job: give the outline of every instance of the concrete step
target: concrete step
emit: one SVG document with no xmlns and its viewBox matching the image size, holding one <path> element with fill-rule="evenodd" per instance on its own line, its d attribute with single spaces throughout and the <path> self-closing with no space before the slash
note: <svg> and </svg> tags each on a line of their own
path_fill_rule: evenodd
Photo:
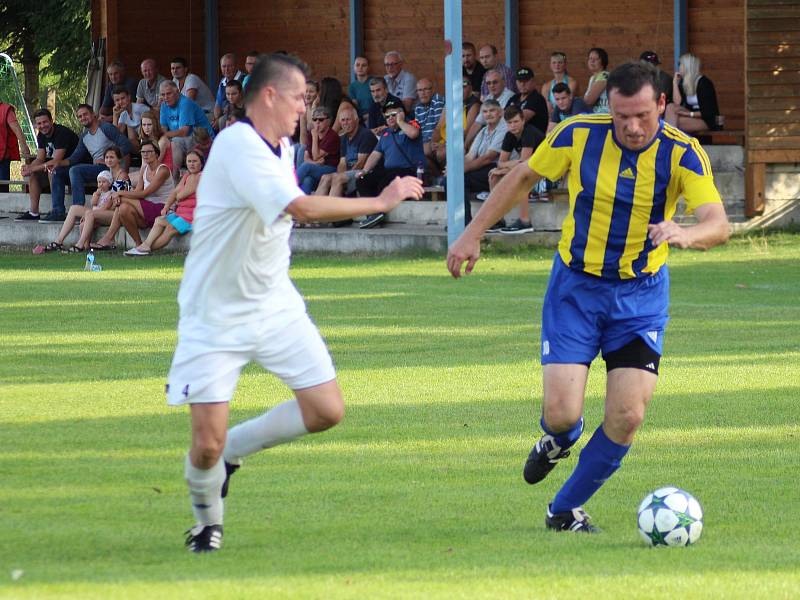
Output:
<svg viewBox="0 0 800 600">
<path fill-rule="evenodd" d="M 446 202 L 408 201 L 402 203 L 387 215 L 387 221 L 393 223 L 402 223 L 408 225 L 434 225 L 442 227 L 447 223 L 447 207 Z M 546 231 L 559 230 L 568 210 L 568 201 L 556 201 L 546 202 L 530 202 L 529 207 L 531 218 L 537 229 Z M 518 217 L 519 210 L 516 206 L 506 217 L 506 221 L 512 221 Z M 483 204 L 482 202 L 471 201 L 472 215 L 476 214 Z"/>
</svg>

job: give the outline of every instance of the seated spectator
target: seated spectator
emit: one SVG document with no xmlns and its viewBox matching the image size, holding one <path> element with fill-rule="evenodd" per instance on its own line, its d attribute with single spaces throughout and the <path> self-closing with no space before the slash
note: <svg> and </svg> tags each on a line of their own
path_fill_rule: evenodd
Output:
<svg viewBox="0 0 800 600">
<path fill-rule="evenodd" d="M 432 136 L 442 116 L 445 104 L 443 97 L 433 91 L 433 83 L 428 79 L 424 78 L 417 81 L 416 92 L 418 97 L 418 101 L 414 108 L 414 117 L 420 127 L 425 156 L 428 160 L 428 171 L 438 172 L 439 170 L 435 155 L 435 147 L 432 147 Z"/>
<path fill-rule="evenodd" d="M 34 112 L 34 124 L 38 131 L 37 136 L 37 156 L 30 164 L 22 165 L 21 175 L 28 178 L 28 186 L 30 198 L 30 207 L 28 211 L 15 219 L 18 221 L 39 221 L 39 205 L 42 192 L 49 192 L 51 187 L 49 174 L 56 163 L 73 153 L 78 143 L 78 136 L 70 129 L 62 125 L 54 123 L 50 111 L 44 108 Z"/>
<path fill-rule="evenodd" d="M 147 58 L 141 62 L 140 66 L 142 78 L 138 83 L 135 96 L 135 101 L 141 104 L 145 104 L 152 109 L 158 110 L 160 103 L 160 84 L 167 79 L 159 73 L 156 61 L 152 58 Z"/>
<path fill-rule="evenodd" d="M 389 93 L 386 81 L 382 78 L 377 77 L 370 80 L 370 92 L 374 101 L 370 108 L 367 123 L 368 128 L 378 137 L 387 126 L 384 114 L 384 108 L 387 102 L 402 103 L 401 99 Z"/>
<path fill-rule="evenodd" d="M 113 90 L 119 86 L 125 87 L 128 91 L 131 98 L 136 98 L 137 94 L 138 82 L 131 77 L 126 75 L 126 70 L 124 64 L 119 60 L 115 60 L 110 63 L 107 68 L 107 72 L 108 80 L 105 89 L 104 95 L 99 112 L 99 118 L 101 122 L 111 123 L 113 118 Z"/>
<path fill-rule="evenodd" d="M 178 178 L 186 153 L 197 144 L 193 135 L 196 129 L 205 129 L 212 140 L 214 135 L 211 125 L 201 107 L 187 97 L 179 94 L 177 86 L 174 82 L 166 81 L 162 83 L 163 101 L 160 112 L 160 122 L 166 137 L 170 139 L 172 151 L 173 177 Z"/>
<path fill-rule="evenodd" d="M 110 123 L 101 123 L 90 105 L 80 104 L 75 114 L 84 129 L 79 136 L 78 144 L 72 154 L 67 158 L 52 162 L 48 165 L 52 172 L 51 187 L 52 210 L 40 219 L 40 223 L 63 222 L 65 218 L 65 190 L 68 179 L 71 188 L 73 205 L 83 205 L 85 201 L 85 185 L 87 181 L 95 182 L 98 173 L 106 169 L 104 157 L 106 150 L 112 146 L 119 147 L 124 156 L 124 162 L 126 169 L 131 148 L 128 138 L 124 136 Z"/>
<path fill-rule="evenodd" d="M 493 69 L 486 73 L 484 77 L 484 83 L 488 86 L 489 92 L 485 97 L 485 100 L 496 100 L 500 105 L 501 109 L 501 113 L 498 118 L 502 123 L 502 109 L 506 107 L 511 99 L 515 95 L 513 91 L 505 87 L 505 81 L 501 70 Z M 485 124 L 483 110 L 477 115 L 474 123 L 467 132 L 464 146 L 468 149 L 480 130 Z"/>
<path fill-rule="evenodd" d="M 567 58 L 565 53 L 556 51 L 551 54 L 550 61 L 550 68 L 554 78 L 542 85 L 541 93 L 545 98 L 547 102 L 549 111 L 551 114 L 555 107 L 554 88 L 560 83 L 566 84 L 570 91 L 570 95 L 575 95 L 577 88 L 577 81 L 567 73 Z"/>
<path fill-rule="evenodd" d="M 505 135 L 496 168 L 492 169 L 489 173 L 489 185 L 490 191 L 494 189 L 501 179 L 520 163 L 527 162 L 540 143 L 544 140 L 545 136 L 540 130 L 524 120 L 524 114 L 518 106 L 512 105 L 505 109 L 504 118 L 508 131 Z M 500 228 L 501 233 L 514 234 L 533 231 L 530 221 L 528 195 L 527 193 L 519 200 L 519 216 L 510 226 Z"/>
<path fill-rule="evenodd" d="M 310 133 L 311 143 L 306 149 L 303 163 L 297 171 L 297 179 L 300 187 L 305 193 L 310 195 L 316 188 L 322 176 L 326 174 L 335 172 L 340 158 L 340 142 L 339 137 L 331 126 L 331 116 L 327 107 L 320 105 L 313 110 L 312 117 L 312 128 Z"/>
<path fill-rule="evenodd" d="M 319 83 L 313 80 L 307 80 L 306 85 L 306 90 L 304 95 L 305 111 L 299 118 L 297 130 L 297 141 L 300 145 L 299 153 L 301 157 L 305 148 L 309 143 L 308 133 L 311 128 L 311 116 L 313 109 L 319 104 Z"/>
<path fill-rule="evenodd" d="M 353 67 L 355 78 L 348 86 L 348 94 L 356 103 L 359 116 L 362 120 L 362 124 L 367 122 L 363 119 L 367 118 L 370 108 L 373 103 L 370 87 L 369 63 L 366 57 L 360 56 L 355 59 Z"/>
<path fill-rule="evenodd" d="M 591 48 L 588 53 L 587 66 L 591 75 L 583 98 L 587 106 L 591 108 L 593 113 L 609 113 L 607 90 L 606 87 L 609 73 L 607 69 L 609 61 L 607 52 L 601 48 Z"/>
<path fill-rule="evenodd" d="M 713 82 L 700 72 L 701 66 L 701 60 L 690 53 L 686 53 L 679 58 L 679 68 L 673 79 L 673 103 L 667 105 L 664 118 L 666 122 L 687 133 L 697 133 L 705 131 L 718 129 L 717 118 L 719 111 L 716 92 Z"/>
<path fill-rule="evenodd" d="M 245 109 L 229 105 L 226 109 L 226 119 L 225 128 L 237 122 L 242 120 L 246 117 L 246 113 Z"/>
<path fill-rule="evenodd" d="M 196 205 L 196 192 L 205 162 L 203 154 L 196 150 L 192 150 L 186 155 L 187 172 L 170 194 L 161 211 L 161 215 L 156 218 L 150 232 L 144 242 L 125 252 L 126 256 L 148 256 L 154 251 L 165 247 L 173 237 L 184 235 L 191 231 L 194 212 Z"/>
<path fill-rule="evenodd" d="M 640 59 L 651 64 L 657 68 L 658 75 L 659 91 L 665 94 L 667 104 L 673 102 L 673 88 L 672 77 L 661 69 L 660 66 L 661 62 L 657 54 L 653 51 L 647 50 L 640 55 Z"/>
<path fill-rule="evenodd" d="M 156 143 L 148 140 L 141 144 L 142 166 L 140 176 L 134 189 L 130 191 L 112 192 L 112 204 L 116 209 L 106 233 L 95 243 L 90 244 L 91 249 L 100 251 L 115 249 L 114 238 L 122 225 L 137 245 L 142 243 L 140 229 L 152 227 L 155 220 L 160 214 L 165 202 L 175 187 L 169 168 L 159 161 L 159 148 Z"/>
<path fill-rule="evenodd" d="M 486 70 L 482 64 L 477 59 L 477 51 L 475 45 L 470 42 L 463 42 L 462 47 L 462 76 L 466 78 L 470 81 L 470 85 L 472 92 L 477 98 L 480 94 L 484 75 Z"/>
<path fill-rule="evenodd" d="M 350 98 L 345 95 L 341 82 L 337 79 L 332 77 L 324 77 L 320 82 L 317 105 L 326 107 L 331 117 L 332 123 L 332 128 L 337 135 L 340 133 L 338 117 L 340 110 L 345 107 L 355 107 L 355 103 Z"/>
<path fill-rule="evenodd" d="M 214 107 L 213 111 L 215 124 L 219 119 L 228 103 L 226 92 L 226 88 L 229 82 L 236 80 L 240 82 L 244 75 L 237 67 L 235 54 L 231 53 L 227 53 L 220 58 L 220 68 L 222 76 L 220 80 L 217 88 Z"/>
<path fill-rule="evenodd" d="M 120 132 L 128 138 L 131 144 L 132 152 L 138 154 L 139 146 L 138 128 L 140 127 L 142 115 L 150 109 L 146 104 L 131 102 L 131 97 L 127 89 L 122 86 L 119 86 L 114 89 L 113 96 L 114 101 L 113 114 L 113 124 Z"/>
<path fill-rule="evenodd" d="M 389 51 L 384 58 L 384 66 L 387 74 L 383 77 L 387 84 L 388 92 L 395 97 L 400 98 L 404 106 L 404 113 L 411 115 L 413 112 L 413 106 L 416 100 L 416 77 L 411 73 L 404 69 L 404 60 L 400 53 L 396 51 Z"/>
<path fill-rule="evenodd" d="M 245 62 L 245 75 L 242 81 L 242 85 L 243 91 L 246 87 L 248 82 L 252 71 L 260 55 L 259 51 L 252 50 L 246 55 Z"/>
<path fill-rule="evenodd" d="M 377 145 L 377 139 L 372 132 L 361 124 L 356 109 L 352 108 L 343 108 L 339 116 L 340 126 L 342 131 L 339 163 L 335 173 L 323 175 L 315 194 L 320 195 L 330 195 L 336 197 L 350 196 L 356 192 L 356 174 L 363 169 L 369 155 Z"/>
<path fill-rule="evenodd" d="M 547 133 L 551 130 L 560 122 L 572 116 L 593 112 L 585 103 L 582 98 L 578 98 L 574 97 L 571 89 L 564 83 L 557 83 L 553 90 L 554 105 L 547 128 Z"/>
<path fill-rule="evenodd" d="M 517 87 L 520 91 L 509 100 L 505 107 L 515 105 L 521 108 L 524 116 L 525 122 L 531 124 L 541 132 L 545 132 L 547 128 L 548 118 L 548 110 L 546 100 L 539 92 L 535 83 L 533 70 L 528 67 L 522 67 L 516 71 L 515 78 Z"/>
<path fill-rule="evenodd" d="M 15 108 L 10 104 L 0 101 L 0 158 L 0 180 L 10 180 L 11 161 L 19 161 L 23 158 L 28 159 L 33 158 L 16 116 Z M 4 192 L 8 192 L 8 186 L 4 184 L 1 189 Z"/>
<path fill-rule="evenodd" d="M 469 77 L 463 77 L 462 84 L 463 104 L 463 132 L 465 138 L 475 121 L 480 111 L 481 103 L 473 92 L 471 83 Z M 432 137 L 431 147 L 434 152 L 434 158 L 440 170 L 443 170 L 446 163 L 446 111 L 443 110 L 442 115 Z"/>
<path fill-rule="evenodd" d="M 170 67 L 173 78 L 172 80 L 176 85 L 180 93 L 197 103 L 208 116 L 213 115 L 214 105 L 214 98 L 207 84 L 197 75 L 189 72 L 186 59 L 179 57 L 174 57 L 171 62 Z"/>
<path fill-rule="evenodd" d="M 386 101 L 383 105 L 386 126 L 379 136 L 378 143 L 365 162 L 364 168 L 357 176 L 356 186 L 360 196 L 377 196 L 395 177 L 416 174 L 417 166 L 423 164 L 425 160 L 419 125 L 413 120 L 409 122 L 405 120 L 404 105 L 398 98 Z M 366 229 L 381 226 L 385 219 L 385 213 L 376 213 L 370 215 L 360 224 L 360 228 Z M 379 165 L 383 158 L 383 166 Z"/>
<path fill-rule="evenodd" d="M 225 93 L 227 104 L 222 114 L 217 122 L 217 130 L 223 130 L 233 109 L 244 109 L 244 99 L 242 86 L 241 82 L 234 80 L 230 80 L 225 89 Z"/>
<path fill-rule="evenodd" d="M 486 79 L 487 75 L 491 71 L 499 72 L 504 82 L 504 87 L 510 90 L 512 95 L 518 92 L 515 84 L 514 71 L 508 66 L 500 62 L 498 52 L 496 47 L 492 45 L 485 45 L 480 49 L 479 56 L 479 60 L 485 70 L 484 79 L 480 88 L 481 100 L 493 97 L 493 93 Z"/>
<path fill-rule="evenodd" d="M 161 161 L 173 170 L 171 142 L 162 129 L 160 124 L 158 115 L 152 111 L 148 111 L 143 114 L 138 132 L 139 142 L 139 147 L 144 140 L 149 140 L 157 142 L 159 146 Z"/>
</svg>

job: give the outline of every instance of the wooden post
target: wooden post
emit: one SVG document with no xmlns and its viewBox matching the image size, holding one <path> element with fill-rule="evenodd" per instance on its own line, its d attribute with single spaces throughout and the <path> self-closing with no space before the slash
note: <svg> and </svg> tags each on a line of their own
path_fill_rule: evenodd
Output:
<svg viewBox="0 0 800 600">
<path fill-rule="evenodd" d="M 765 207 L 765 181 L 766 163 L 754 163 L 748 162 L 746 169 L 745 181 L 746 185 L 745 196 L 745 217 L 750 218 L 763 214 Z"/>
</svg>

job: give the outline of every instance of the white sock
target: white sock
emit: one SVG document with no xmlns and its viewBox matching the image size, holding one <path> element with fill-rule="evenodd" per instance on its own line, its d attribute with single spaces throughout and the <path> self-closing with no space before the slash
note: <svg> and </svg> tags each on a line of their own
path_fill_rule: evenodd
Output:
<svg viewBox="0 0 800 600">
<path fill-rule="evenodd" d="M 223 454 L 225 460 L 230 463 L 239 464 L 243 458 L 261 450 L 292 441 L 297 438 L 308 433 L 303 420 L 299 405 L 296 399 L 291 399 L 280 404 L 264 414 L 239 424 L 228 431 L 226 444 Z"/>
<path fill-rule="evenodd" d="M 195 467 L 191 462 L 189 455 L 187 454 L 185 465 L 185 477 L 188 483 L 193 512 L 198 524 L 204 525 L 223 524 L 223 504 L 220 494 L 226 475 L 224 464 L 222 458 L 212 467 L 206 470 Z"/>
</svg>

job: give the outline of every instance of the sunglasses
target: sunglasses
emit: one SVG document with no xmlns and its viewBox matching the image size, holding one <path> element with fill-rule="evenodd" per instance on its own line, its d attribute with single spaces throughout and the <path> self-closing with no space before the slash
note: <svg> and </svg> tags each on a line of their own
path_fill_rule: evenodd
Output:
<svg viewBox="0 0 800 600">
<path fill-rule="evenodd" d="M 326 118 L 328 117 L 319 117 L 315 118 L 312 118 L 312 121 L 317 122 L 321 122 L 328 119 Z"/>
<path fill-rule="evenodd" d="M 397 116 L 397 112 L 391 112 L 389 113 L 385 113 L 385 118 L 390 118 L 395 117 Z"/>
</svg>

